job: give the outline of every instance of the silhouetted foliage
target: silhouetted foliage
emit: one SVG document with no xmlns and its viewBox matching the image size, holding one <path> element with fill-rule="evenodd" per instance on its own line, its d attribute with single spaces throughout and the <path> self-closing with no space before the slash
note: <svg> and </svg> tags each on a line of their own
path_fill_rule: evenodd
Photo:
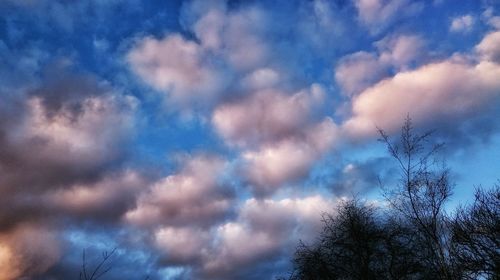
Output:
<svg viewBox="0 0 500 280">
<path fill-rule="evenodd" d="M 350 275 L 366 275 L 366 279 L 373 279 L 378 274 L 376 261 L 382 255 L 380 244 L 383 238 L 382 233 L 377 224 L 371 208 L 359 205 L 356 201 L 347 201 L 338 208 L 338 212 L 333 216 L 326 214 L 323 216 L 324 228 L 317 245 L 312 248 L 302 244 L 296 255 L 295 262 L 299 265 L 313 269 L 300 270 L 296 276 L 297 279 L 331 279 L 344 278 Z"/>
<path fill-rule="evenodd" d="M 457 263 L 465 272 L 464 278 L 475 279 L 482 277 L 489 279 L 500 279 L 500 186 L 496 185 L 492 190 L 486 191 L 479 189 L 476 190 L 474 202 L 468 207 L 460 207 L 458 210 L 452 223 L 452 237 L 454 253 L 457 259 Z"/>
<path fill-rule="evenodd" d="M 413 238 L 408 228 L 376 214 L 378 209 L 373 206 L 364 205 L 355 200 L 345 201 L 339 206 L 335 215 L 325 214 L 323 218 L 324 227 L 316 244 L 309 246 L 302 243 L 296 251 L 294 261 L 296 269 L 290 279 L 407 279 L 418 270 L 420 264 L 413 259 L 412 251 L 419 248 L 412 248 Z"/>
<path fill-rule="evenodd" d="M 455 216 L 451 217 L 444 210 L 445 204 L 452 194 L 452 185 L 449 180 L 449 171 L 437 157 L 441 144 L 433 144 L 430 140 L 431 132 L 419 134 L 414 131 L 410 117 L 405 120 L 398 141 L 393 142 L 385 131 L 379 129 L 382 142 L 387 146 L 389 154 L 395 159 L 400 171 L 400 180 L 396 186 L 383 186 L 383 192 L 388 207 L 379 208 L 361 203 L 356 200 L 343 201 L 338 208 L 335 214 L 323 214 L 323 230 L 315 243 L 308 245 L 301 242 L 295 253 L 293 261 L 294 268 L 289 279 L 466 279 L 499 279 L 500 257 L 500 194 L 498 185 L 491 191 L 477 190 L 474 203 L 468 207 L 460 207 Z"/>
<path fill-rule="evenodd" d="M 323 217 L 324 228 L 315 244 L 309 246 L 302 243 L 297 249 L 293 260 L 295 268 L 289 279 L 416 279 L 436 279 L 428 271 L 417 252 L 420 252 L 419 242 L 410 226 L 377 213 L 381 212 L 376 207 L 362 204 L 354 199 L 342 203 L 334 215 L 326 214 Z"/>
</svg>

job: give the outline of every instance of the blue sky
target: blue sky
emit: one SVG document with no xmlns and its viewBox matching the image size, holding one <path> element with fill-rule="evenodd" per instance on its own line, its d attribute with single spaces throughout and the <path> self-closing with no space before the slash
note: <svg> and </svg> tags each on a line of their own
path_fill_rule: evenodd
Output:
<svg viewBox="0 0 500 280">
<path fill-rule="evenodd" d="M 436 130 L 433 140 L 446 143 L 439 156 L 446 160 L 456 188 L 448 209 L 470 201 L 475 186 L 491 187 L 498 180 L 500 87 L 500 3 L 493 0 L 431 0 L 186 1 L 92 0 L 86 1 L 0 0 L 0 280 L 25 276 L 40 279 L 67 279 L 79 273 L 81 253 L 85 248 L 93 263 L 103 250 L 118 248 L 109 279 L 139 279 L 149 275 L 151 279 L 267 279 L 287 273 L 292 253 L 299 240 L 312 240 L 321 227 L 320 213 L 333 210 L 340 199 L 353 195 L 380 204 L 379 178 L 389 186 L 397 183 L 397 169 L 378 140 L 377 125 L 396 138 L 405 116 L 410 115 L 417 131 Z"/>
</svg>

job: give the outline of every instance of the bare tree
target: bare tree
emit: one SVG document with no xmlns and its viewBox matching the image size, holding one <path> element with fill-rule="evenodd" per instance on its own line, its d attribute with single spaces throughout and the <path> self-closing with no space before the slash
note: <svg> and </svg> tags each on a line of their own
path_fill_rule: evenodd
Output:
<svg viewBox="0 0 500 280">
<path fill-rule="evenodd" d="M 110 263 L 110 259 L 116 251 L 116 247 L 109 252 L 107 251 L 102 252 L 102 260 L 98 263 L 94 269 L 89 271 L 87 266 L 86 253 L 84 248 L 82 255 L 82 267 L 79 276 L 79 280 L 96 280 L 100 278 L 112 269 L 112 267 Z"/>
<path fill-rule="evenodd" d="M 390 155 L 395 159 L 400 171 L 400 182 L 395 186 L 383 187 L 383 193 L 390 207 L 376 208 L 351 200 L 341 204 L 334 215 L 323 214 L 324 227 L 317 241 L 310 245 L 301 243 L 297 249 L 293 261 L 294 269 L 288 279 L 368 279 L 441 279 L 445 280 L 458 279 L 485 279 L 500 280 L 500 185 L 489 191 L 477 189 L 474 203 L 467 207 L 460 207 L 454 217 L 447 215 L 444 208 L 452 193 L 452 185 L 449 180 L 449 171 L 437 156 L 442 144 L 435 144 L 430 141 L 431 132 L 420 134 L 415 132 L 410 118 L 407 117 L 401 130 L 401 135 L 394 143 L 385 131 L 379 129 L 381 140 L 386 145 Z"/>
<path fill-rule="evenodd" d="M 485 279 L 500 279 L 500 187 L 497 183 L 491 190 L 487 191 L 480 188 L 476 189 L 474 202 L 469 207 L 459 207 L 452 223 L 452 243 L 457 262 L 466 272 L 465 277 L 472 279 L 484 278 Z"/>
<path fill-rule="evenodd" d="M 338 207 L 336 215 L 324 214 L 323 217 L 324 228 L 316 244 L 309 246 L 302 243 L 299 247 L 295 255 L 294 263 L 296 267 L 295 272 L 292 279 L 378 279 L 380 275 L 378 261 L 382 256 L 381 244 L 383 239 L 383 232 L 375 220 L 373 207 L 359 204 L 356 200 L 351 200 L 343 203 Z"/>
<path fill-rule="evenodd" d="M 294 270 L 288 279 L 392 279 L 396 280 L 407 279 L 432 279 L 426 271 L 426 267 L 415 255 L 420 249 L 410 226 L 379 214 L 379 209 L 373 206 L 362 204 L 355 200 L 348 200 L 339 205 L 335 215 L 323 214 L 324 228 L 315 244 L 309 245 L 301 243 L 297 249 L 293 260 Z"/>
<path fill-rule="evenodd" d="M 391 206 L 414 226 L 415 234 L 419 239 L 422 249 L 422 261 L 426 262 L 427 266 L 435 270 L 436 276 L 440 279 L 457 279 L 452 270 L 453 263 L 450 257 L 448 222 L 444 210 L 444 205 L 452 193 L 452 186 L 449 181 L 449 173 L 442 162 L 435 157 L 442 144 L 433 144 L 428 140 L 432 132 L 428 132 L 421 134 L 415 133 L 411 118 L 407 117 L 402 127 L 399 141 L 392 142 L 385 130 L 379 129 L 382 142 L 386 144 L 389 153 L 396 161 L 399 167 L 401 176 L 400 184 L 395 188 L 385 188 L 384 194 Z"/>
</svg>

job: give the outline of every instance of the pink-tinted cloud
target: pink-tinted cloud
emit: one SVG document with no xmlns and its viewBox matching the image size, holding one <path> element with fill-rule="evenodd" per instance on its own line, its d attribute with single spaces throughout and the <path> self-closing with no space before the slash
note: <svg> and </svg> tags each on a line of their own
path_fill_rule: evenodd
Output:
<svg viewBox="0 0 500 280">
<path fill-rule="evenodd" d="M 332 147 L 337 138 L 337 128 L 334 122 L 328 118 L 319 121 L 315 115 L 315 109 L 321 105 L 325 99 L 325 93 L 320 85 L 312 85 L 309 89 L 300 91 L 292 95 L 288 95 L 275 89 L 269 89 L 255 92 L 248 96 L 219 105 L 213 114 L 212 122 L 216 129 L 228 144 L 242 149 L 241 158 L 243 162 L 243 173 L 247 181 L 253 186 L 253 190 L 260 194 L 270 193 L 284 183 L 304 177 L 315 162 Z"/>
<path fill-rule="evenodd" d="M 419 35 L 405 34 L 402 34 L 394 36 L 387 36 L 375 44 L 379 50 L 379 59 L 382 63 L 391 65 L 397 69 L 407 69 L 413 63 L 417 63 L 423 56 L 425 44 L 423 39 Z"/>
<path fill-rule="evenodd" d="M 378 33 L 391 23 L 397 18 L 415 14 L 421 11 L 423 7 L 423 3 L 422 2 L 406 0 L 355 0 L 354 3 L 357 9 L 360 21 L 364 25 L 373 33 Z"/>
<path fill-rule="evenodd" d="M 228 143 L 236 146 L 245 147 L 252 146 L 264 142 L 272 142 L 283 138 L 295 133 L 307 124 L 315 108 L 321 104 L 324 99 L 324 92 L 320 86 L 314 85 L 309 89 L 300 91 L 292 95 L 288 95 L 280 91 L 272 89 L 260 91 L 241 99 L 235 101 L 222 104 L 215 109 L 212 118 L 212 122 L 217 130 Z"/>
<path fill-rule="evenodd" d="M 484 60 L 489 60 L 498 63 L 500 63 L 500 31 L 495 31 L 497 32 L 492 32 L 486 35 L 482 41 L 475 47 L 477 51 Z"/>
<path fill-rule="evenodd" d="M 262 39 L 262 34 L 265 29 L 265 24 L 267 20 L 261 10 L 257 8 L 252 8 L 247 10 L 242 11 L 229 15 L 228 22 L 225 31 L 225 39 L 227 50 L 226 56 L 233 67 L 239 70 L 252 70 L 266 65 L 271 55 L 265 40 Z"/>
<path fill-rule="evenodd" d="M 254 6 L 250 6 L 245 9 L 228 10 L 226 1 L 193 1 L 184 6 L 183 13 L 183 18 L 187 29 L 191 30 L 200 41 L 204 49 L 222 58 L 237 71 L 249 71 L 263 66 L 267 63 L 266 59 L 269 58 L 269 51 L 265 41 L 260 37 L 267 30 L 266 25 L 267 20 L 263 12 L 260 8 Z"/>
<path fill-rule="evenodd" d="M 224 172 L 225 162 L 218 158 L 213 156 L 202 155 L 186 159 L 180 172 L 166 177 L 153 184 L 148 192 L 141 195 L 138 199 L 136 208 L 129 211 L 125 214 L 125 219 L 132 224 L 140 226 L 153 227 L 164 225 L 209 225 L 216 220 L 224 217 L 230 209 L 232 200 L 232 193 L 226 186 L 222 185 L 220 179 Z"/>
<path fill-rule="evenodd" d="M 378 81 L 385 76 L 388 67 L 382 63 L 376 55 L 365 52 L 358 52 L 342 58 L 335 70 L 335 78 L 337 82 L 341 87 L 344 93 L 350 96 L 355 95 Z"/>
<path fill-rule="evenodd" d="M 331 148 L 338 138 L 338 129 L 331 119 L 327 119 L 320 123 L 303 130 L 301 134 L 275 142 L 263 145 L 257 149 L 244 152 L 242 156 L 244 163 L 244 175 L 252 186 L 254 191 L 259 194 L 264 194 L 271 193 L 284 183 L 302 178 L 308 174 L 310 168 Z"/>
<path fill-rule="evenodd" d="M 351 97 L 358 94 L 362 91 L 378 82 L 388 75 L 391 70 L 399 71 L 411 69 L 423 56 L 424 41 L 420 36 L 408 34 L 401 34 L 397 35 L 389 35 L 374 44 L 379 51 L 371 53 L 363 51 L 344 56 L 337 65 L 335 69 L 335 80 L 341 86 L 343 93 Z"/>
<path fill-rule="evenodd" d="M 277 71 L 271 68 L 260 68 L 244 76 L 241 83 L 242 84 L 242 88 L 248 90 L 252 91 L 261 90 L 268 88 L 272 88 L 278 84 L 282 75 Z"/>
<path fill-rule="evenodd" d="M 159 40 L 151 37 L 144 38 L 128 53 L 127 58 L 133 70 L 145 81 L 155 88 L 168 94 L 168 98 L 175 103 L 185 105 L 191 105 L 194 103 L 203 101 L 207 102 L 212 100 L 218 95 L 225 85 L 222 75 L 219 70 L 210 60 L 202 46 L 193 41 L 186 40 L 180 34 L 174 34 Z"/>
<path fill-rule="evenodd" d="M 154 246 L 165 255 L 165 259 L 171 264 L 192 265 L 200 261 L 204 258 L 209 258 L 210 245 L 213 237 L 207 229 L 192 227 L 177 227 L 165 226 L 167 227 L 162 227 L 155 231 L 154 236 Z"/>
<path fill-rule="evenodd" d="M 28 220 L 44 219 L 52 207 L 41 202 L 45 194 L 61 188 L 81 183 L 95 182 L 114 165 L 126 157 L 125 147 L 133 137 L 135 126 L 135 114 L 139 103 L 135 98 L 123 95 L 105 86 L 91 78 L 68 74 L 60 75 L 60 68 L 52 75 L 58 75 L 59 79 L 45 81 L 31 91 L 27 92 L 24 100 L 17 100 L 18 96 L 5 100 L 6 106 L 0 106 L 0 113 L 3 121 L 0 121 L 0 167 L 0 193 L 0 228 L 9 228 Z"/>
<path fill-rule="evenodd" d="M 382 81 L 374 86 L 367 89 L 353 100 L 353 117 L 344 123 L 344 127 L 348 133 L 357 137 L 362 136 L 373 135 L 376 131 L 376 126 L 392 131 L 398 127 L 401 120 L 409 113 L 417 123 L 427 122 L 438 119 L 442 121 L 456 119 L 479 112 L 490 103 L 490 100 L 498 98 L 498 93 L 500 89 L 500 81 L 496 78 L 500 73 L 500 65 L 489 61 L 481 61 L 476 64 L 458 59 L 449 59 L 439 62 L 431 63 L 412 71 L 400 72 L 393 77 Z M 479 45 L 484 45 L 484 41 Z"/>
<path fill-rule="evenodd" d="M 239 267 L 249 267 L 253 264 L 261 263 L 281 255 L 283 251 L 287 252 L 294 249 L 299 239 L 306 241 L 311 240 L 321 227 L 320 214 L 333 209 L 333 202 L 318 196 L 311 196 L 302 198 L 275 200 L 268 199 L 262 200 L 250 199 L 245 202 L 240 211 L 236 221 L 228 222 L 218 227 L 216 233 L 218 242 L 210 259 L 205 260 L 203 267 L 203 273 L 212 277 L 223 275 L 237 275 Z"/>
<path fill-rule="evenodd" d="M 28 111 L 23 123 L 10 135 L 9 140 L 22 148 L 29 143 L 38 147 L 36 153 L 26 156 L 35 157 L 39 160 L 71 165 L 78 164 L 82 169 L 86 166 L 96 165 L 116 156 L 119 141 L 132 132 L 134 125 L 133 112 L 138 102 L 133 97 L 127 98 L 110 95 L 111 96 L 90 97 L 83 100 L 80 104 L 81 108 L 78 112 L 74 112 L 71 104 L 65 104 L 57 112 L 50 112 L 43 102 L 43 97 L 34 97 L 28 100 L 27 105 Z"/>
<path fill-rule="evenodd" d="M 311 241 L 321 228 L 321 213 L 332 211 L 335 202 L 317 195 L 298 198 L 289 198 L 276 200 L 249 198 L 236 210 L 237 214 L 234 218 L 221 222 L 212 221 L 211 227 L 200 227 L 193 224 L 159 226 L 151 232 L 153 236 L 152 245 L 162 255 L 162 262 L 172 265 L 182 266 L 191 271 L 193 277 L 198 277 L 202 279 L 215 279 L 231 277 L 237 278 L 239 273 L 256 265 L 279 259 L 285 254 L 289 254 L 297 244 L 298 240 Z"/>
<path fill-rule="evenodd" d="M 57 240 L 56 233 L 40 225 L 20 225 L 10 231 L 0 233 L 0 280 L 23 279 L 30 279 L 45 272 L 49 268 L 57 262 L 61 256 L 61 245 Z"/>
<path fill-rule="evenodd" d="M 78 217 L 116 221 L 128 210 L 134 206 L 136 196 L 146 187 L 148 183 L 144 177 L 136 171 L 132 170 L 125 170 L 125 171 L 109 174 L 101 180 L 93 183 L 85 184 L 80 183 L 50 192 L 48 192 L 44 195 L 43 200 L 47 208 L 50 208 L 57 212 Z"/>
<path fill-rule="evenodd" d="M 184 10 L 184 17 L 195 17 L 195 23 L 188 23 L 188 28 L 192 29 L 204 48 L 214 51 L 219 51 L 223 44 L 223 30 L 227 22 L 226 14 L 227 10 L 226 3 L 223 1 L 192 1 Z"/>
</svg>

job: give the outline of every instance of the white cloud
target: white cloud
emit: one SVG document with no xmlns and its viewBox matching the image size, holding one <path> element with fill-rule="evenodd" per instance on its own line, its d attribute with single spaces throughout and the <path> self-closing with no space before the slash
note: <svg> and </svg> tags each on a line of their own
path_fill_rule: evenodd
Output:
<svg viewBox="0 0 500 280">
<path fill-rule="evenodd" d="M 373 33 L 378 33 L 391 23 L 397 18 L 412 15 L 421 11 L 423 7 L 423 3 L 416 1 L 413 2 L 409 0 L 355 0 L 355 5 L 358 11 L 360 21 Z"/>
<path fill-rule="evenodd" d="M 471 15 L 464 15 L 452 19 L 452 21 L 450 27 L 450 31 L 455 32 L 467 32 L 471 31 L 474 25 L 475 21 L 474 17 Z"/>
</svg>

